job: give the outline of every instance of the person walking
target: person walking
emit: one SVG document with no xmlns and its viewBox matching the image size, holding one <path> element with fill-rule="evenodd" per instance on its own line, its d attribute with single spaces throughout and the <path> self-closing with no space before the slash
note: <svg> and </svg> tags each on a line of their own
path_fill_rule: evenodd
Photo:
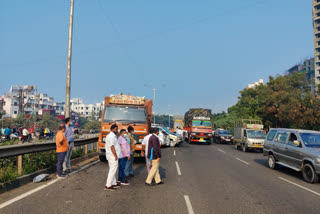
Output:
<svg viewBox="0 0 320 214">
<path fill-rule="evenodd" d="M 147 184 L 145 185 L 152 185 L 152 181 L 154 178 L 157 185 L 162 184 L 164 183 L 161 180 L 159 172 L 159 167 L 161 155 L 161 148 L 159 138 L 156 136 L 159 134 L 159 130 L 158 128 L 154 128 L 153 133 L 149 140 L 148 145 L 148 158 L 151 162 L 152 167 L 149 173 L 145 183 Z"/>
<path fill-rule="evenodd" d="M 107 136 L 105 140 L 105 145 L 106 157 L 108 161 L 109 169 L 109 170 L 106 183 L 104 190 L 114 191 L 115 189 L 119 187 L 120 184 L 118 184 L 115 176 L 118 169 L 118 159 L 121 155 L 121 149 L 119 144 L 117 138 L 116 134 L 118 133 L 118 126 L 115 124 L 111 126 L 111 130 L 109 134 Z"/>
<path fill-rule="evenodd" d="M 57 166 L 57 178 L 65 178 L 66 176 L 62 174 L 63 168 L 63 163 L 68 150 L 68 143 L 64 135 L 65 127 L 64 123 L 59 126 L 59 130 L 56 136 L 56 147 L 57 163 L 56 168 Z"/>
<path fill-rule="evenodd" d="M 134 177 L 133 166 L 134 157 L 135 147 L 135 142 L 133 137 L 134 133 L 134 128 L 131 126 L 129 126 L 128 129 L 128 135 L 126 139 L 130 147 L 130 157 L 127 162 L 125 169 L 125 176 L 128 177 Z"/>
<path fill-rule="evenodd" d="M 121 129 L 123 130 L 120 130 L 120 135 L 118 139 L 118 142 L 120 146 L 121 150 L 121 155 L 119 158 L 119 166 L 118 175 L 120 183 L 120 185 L 129 185 L 128 181 L 126 179 L 125 173 L 125 169 L 127 162 L 130 158 L 130 147 L 126 139 L 127 135 L 127 133 L 125 129 Z"/>
<path fill-rule="evenodd" d="M 64 134 L 67 140 L 69 145 L 67 153 L 65 157 L 65 159 L 63 165 L 63 170 L 66 174 L 67 173 L 71 171 L 71 166 L 70 162 L 72 154 L 72 153 L 74 146 L 74 136 L 72 128 L 70 127 L 71 121 L 71 119 L 70 118 L 66 118 L 65 121 L 65 130 Z"/>
<path fill-rule="evenodd" d="M 151 128 L 149 134 L 145 136 L 142 142 L 142 145 L 145 146 L 145 151 L 143 152 L 142 150 L 142 156 L 145 156 L 146 164 L 146 166 L 148 174 L 149 174 L 151 167 L 151 163 L 148 159 L 148 144 L 149 140 L 152 135 L 153 131 L 154 128 Z"/>
</svg>

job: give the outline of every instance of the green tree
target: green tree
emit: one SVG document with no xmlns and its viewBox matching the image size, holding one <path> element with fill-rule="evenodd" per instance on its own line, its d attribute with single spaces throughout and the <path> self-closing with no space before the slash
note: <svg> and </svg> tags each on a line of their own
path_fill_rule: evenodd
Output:
<svg viewBox="0 0 320 214">
<path fill-rule="evenodd" d="M 92 130 L 93 128 L 93 130 L 97 129 L 99 130 L 101 126 L 101 122 L 93 120 L 85 124 L 84 128 L 87 130 Z"/>
</svg>

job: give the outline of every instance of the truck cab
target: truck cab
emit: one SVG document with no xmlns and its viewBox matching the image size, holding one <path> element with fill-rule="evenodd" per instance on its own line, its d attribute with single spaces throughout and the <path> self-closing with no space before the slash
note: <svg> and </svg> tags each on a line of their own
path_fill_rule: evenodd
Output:
<svg viewBox="0 0 320 214">
<path fill-rule="evenodd" d="M 110 133 L 110 129 L 113 124 L 118 124 L 118 130 L 125 129 L 127 130 L 128 126 L 132 126 L 134 128 L 135 150 L 135 157 L 141 157 L 141 151 L 144 149 L 141 143 L 143 139 L 149 132 L 151 124 L 152 102 L 151 100 L 145 100 L 144 97 L 139 97 L 128 95 L 119 94 L 121 95 L 112 95 L 109 97 L 105 97 L 105 102 L 103 114 L 101 120 L 101 129 L 99 137 L 99 157 L 101 161 L 106 161 L 105 152 L 105 140 L 106 136 Z"/>
<path fill-rule="evenodd" d="M 259 120 L 242 120 L 238 122 L 237 121 L 234 130 L 234 145 L 236 149 L 241 148 L 243 152 L 245 152 L 251 149 L 257 149 L 261 152 L 263 152 L 263 150 L 265 135 L 262 122 Z"/>
<path fill-rule="evenodd" d="M 190 123 L 188 133 L 188 142 L 191 143 L 202 143 L 211 144 L 213 140 L 212 133 L 212 124 L 210 118 L 206 117 L 194 117 L 192 121 Z"/>
</svg>

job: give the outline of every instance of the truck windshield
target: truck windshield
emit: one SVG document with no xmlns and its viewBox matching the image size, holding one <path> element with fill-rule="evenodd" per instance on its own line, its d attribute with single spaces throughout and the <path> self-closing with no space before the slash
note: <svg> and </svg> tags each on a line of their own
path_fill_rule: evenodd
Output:
<svg viewBox="0 0 320 214">
<path fill-rule="evenodd" d="M 265 134 L 264 131 L 260 130 L 257 131 L 253 130 L 248 130 L 248 138 L 252 138 L 263 139 L 265 138 Z"/>
<path fill-rule="evenodd" d="M 174 124 L 174 128 L 179 127 L 179 128 L 183 128 L 183 126 L 182 122 L 175 122 Z"/>
<path fill-rule="evenodd" d="M 195 120 L 192 121 L 192 126 L 195 127 L 201 127 L 199 126 L 207 128 L 211 128 L 211 122 L 209 121 Z"/>
<path fill-rule="evenodd" d="M 300 134 L 302 139 L 304 143 L 307 147 L 320 147 L 320 134 L 310 133 L 302 133 Z"/>
<path fill-rule="evenodd" d="M 147 119 L 146 112 L 144 107 L 143 107 L 123 106 L 106 106 L 104 115 L 103 122 L 107 122 L 111 123 L 112 122 L 131 123 L 137 123 L 146 124 Z"/>
</svg>

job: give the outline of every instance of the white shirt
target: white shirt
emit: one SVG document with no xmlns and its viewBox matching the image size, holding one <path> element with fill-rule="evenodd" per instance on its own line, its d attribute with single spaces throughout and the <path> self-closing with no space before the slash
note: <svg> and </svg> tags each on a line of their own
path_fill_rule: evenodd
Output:
<svg viewBox="0 0 320 214">
<path fill-rule="evenodd" d="M 179 128 L 176 132 L 177 135 L 183 136 L 183 131 L 180 129 Z"/>
<path fill-rule="evenodd" d="M 147 135 L 146 135 L 143 140 L 142 143 L 142 145 L 145 145 L 145 152 L 147 155 L 148 150 L 148 146 L 149 138 L 153 135 L 151 134 Z"/>
<path fill-rule="evenodd" d="M 23 131 L 23 136 L 26 136 L 30 134 L 28 130 L 27 129 L 23 129 L 22 133 Z"/>
<path fill-rule="evenodd" d="M 114 158 L 114 156 L 111 150 L 111 146 L 114 146 L 116 153 L 118 158 L 122 156 L 121 149 L 117 139 L 117 136 L 112 132 L 110 132 L 105 139 L 105 148 L 107 160 L 109 156 L 109 158 Z"/>
</svg>

